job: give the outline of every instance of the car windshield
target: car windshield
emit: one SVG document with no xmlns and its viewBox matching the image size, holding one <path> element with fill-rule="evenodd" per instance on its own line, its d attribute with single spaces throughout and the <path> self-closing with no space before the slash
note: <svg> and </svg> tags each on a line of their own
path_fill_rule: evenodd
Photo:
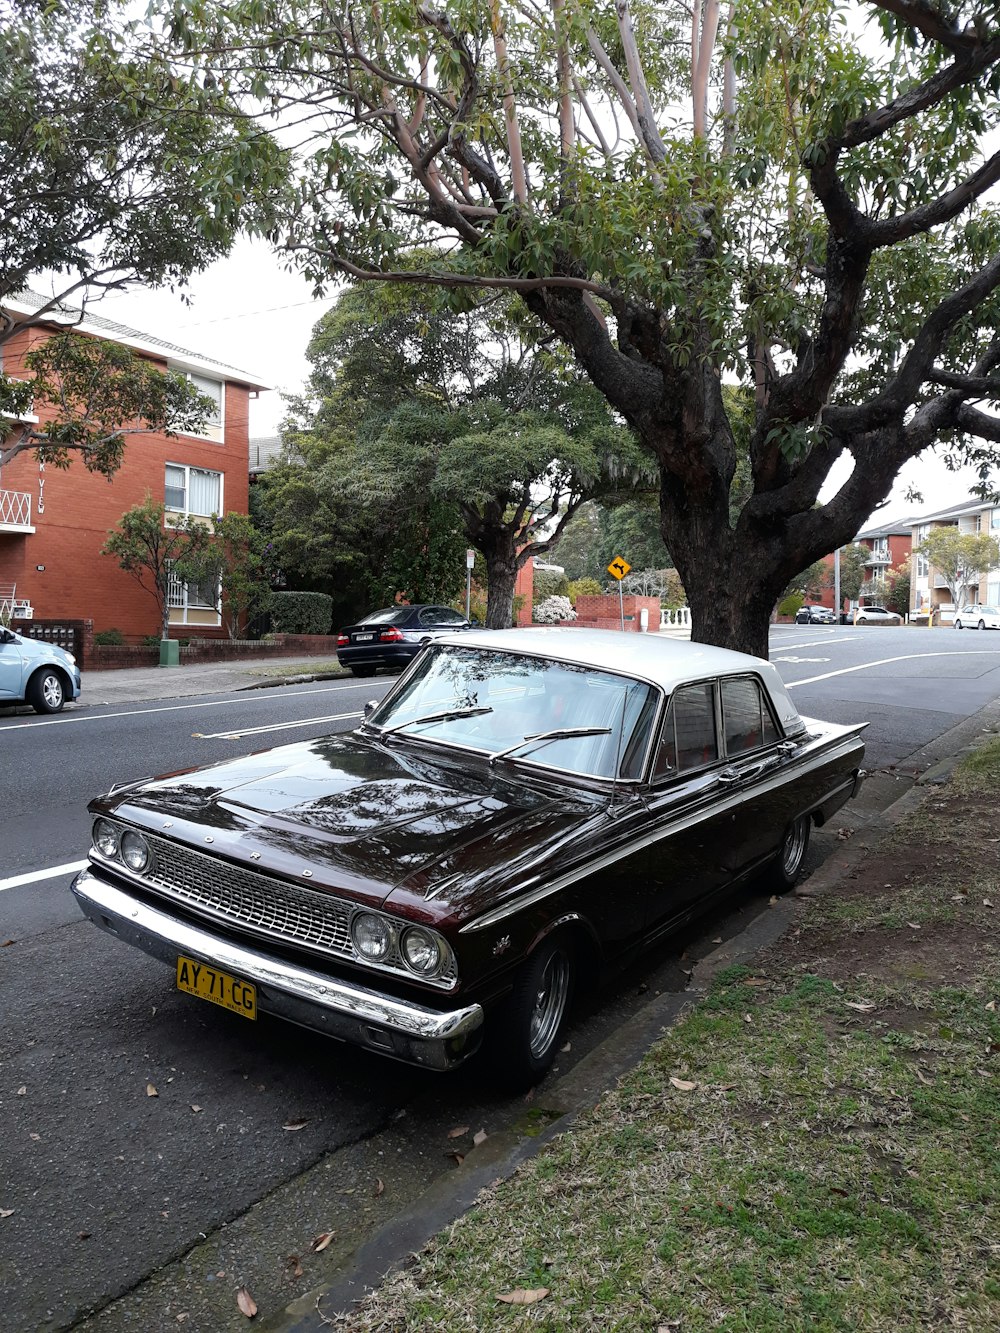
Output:
<svg viewBox="0 0 1000 1333">
<path fill-rule="evenodd" d="M 660 694 L 650 684 L 602 670 L 509 652 L 444 646 L 427 651 L 401 689 L 372 712 L 366 725 L 381 730 L 388 744 L 417 740 L 458 746 L 496 758 L 506 751 L 504 763 L 524 763 L 602 779 L 640 779 Z"/>
<path fill-rule="evenodd" d="M 370 613 L 362 617 L 358 623 L 367 625 L 374 624 L 399 624 L 408 619 L 413 610 L 412 606 L 406 605 L 400 605 L 381 609 Z"/>
</svg>

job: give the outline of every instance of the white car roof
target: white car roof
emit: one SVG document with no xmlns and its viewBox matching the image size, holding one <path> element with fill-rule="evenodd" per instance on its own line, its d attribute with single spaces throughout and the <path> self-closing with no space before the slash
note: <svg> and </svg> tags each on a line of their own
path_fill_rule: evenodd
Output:
<svg viewBox="0 0 1000 1333">
<path fill-rule="evenodd" d="M 796 733 L 805 727 L 775 667 L 764 659 L 708 645 L 670 638 L 656 633 L 623 633 L 619 631 L 585 628 L 541 626 L 506 630 L 473 630 L 440 639 L 439 643 L 536 655 L 638 677 L 657 685 L 668 695 L 681 684 L 713 677 L 753 673 L 759 676 L 767 689 L 785 733 Z"/>
</svg>

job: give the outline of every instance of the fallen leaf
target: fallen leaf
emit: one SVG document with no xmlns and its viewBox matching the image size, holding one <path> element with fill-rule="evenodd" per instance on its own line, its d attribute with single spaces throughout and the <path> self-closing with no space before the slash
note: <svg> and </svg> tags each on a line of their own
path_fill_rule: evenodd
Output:
<svg viewBox="0 0 1000 1333">
<path fill-rule="evenodd" d="M 384 1192 L 385 1187 L 383 1180 L 377 1177 L 374 1192 L 374 1197 L 379 1198 Z"/>
<path fill-rule="evenodd" d="M 769 905 L 774 905 L 778 904 L 780 900 L 777 895 L 772 895 L 769 899 Z"/>
<path fill-rule="evenodd" d="M 715 937 L 711 942 L 714 944 L 721 944 L 723 941 L 722 937 Z"/>
<path fill-rule="evenodd" d="M 984 907 L 992 908 L 994 905 L 992 901 L 986 898 L 982 900 Z"/>
<path fill-rule="evenodd" d="M 152 1083 L 147 1083 L 146 1092 L 147 1097 L 153 1098 L 159 1096 L 157 1089 Z"/>
<path fill-rule="evenodd" d="M 761 987 L 769 984 L 769 979 L 762 977 L 750 977 L 745 979 L 744 984 L 753 987 Z"/>
<path fill-rule="evenodd" d="M 300 1130 L 306 1126 L 309 1122 L 307 1118 L 297 1118 L 286 1122 L 282 1125 L 283 1130 L 292 1132 Z"/>
<path fill-rule="evenodd" d="M 479 1146 L 486 1140 L 488 1136 L 485 1129 L 480 1129 L 473 1137 L 473 1142 L 475 1146 Z"/>
<path fill-rule="evenodd" d="M 911 922 L 907 922 L 908 927 L 914 930 L 920 930 L 921 926 L 917 923 Z"/>
<path fill-rule="evenodd" d="M 859 1002 L 855 1002 L 845 1001 L 845 1006 L 853 1009 L 859 1012 L 865 1013 L 872 1012 L 877 1006 L 872 1002 L 867 1001 Z"/>
<path fill-rule="evenodd" d="M 202 1108 L 200 1105 L 195 1104 L 191 1104 L 191 1109 L 193 1113 L 197 1113 L 201 1112 Z"/>
<path fill-rule="evenodd" d="M 315 1252 L 321 1252 L 327 1248 L 333 1239 L 334 1233 L 330 1231 L 322 1233 L 315 1237 L 311 1244 L 311 1249 Z"/>
<path fill-rule="evenodd" d="M 247 1318 L 252 1319 L 257 1313 L 258 1308 L 253 1298 L 248 1290 L 245 1286 L 241 1286 L 238 1290 L 237 1295 L 237 1304 L 239 1309 Z"/>
<path fill-rule="evenodd" d="M 572 1050 L 570 1042 L 566 1042 L 560 1049 L 560 1053 L 568 1053 Z"/>
<path fill-rule="evenodd" d="M 671 1075 L 669 1080 L 672 1086 L 677 1089 L 683 1091 L 689 1091 L 694 1090 L 697 1086 L 697 1083 L 685 1080 L 672 1076 Z"/>
<path fill-rule="evenodd" d="M 41 1135 L 32 1131 L 29 1135 L 30 1139 L 34 1141 L 41 1141 Z"/>
<path fill-rule="evenodd" d="M 176 1315 L 176 1321 L 179 1323 L 183 1323 L 189 1318 L 189 1314 L 185 1312 Z"/>
<path fill-rule="evenodd" d="M 17 1090 L 17 1096 L 23 1096 L 27 1094 L 27 1089 L 26 1085 L 21 1085 Z"/>
<path fill-rule="evenodd" d="M 453 1159 L 458 1166 L 462 1165 L 465 1159 L 464 1154 L 458 1151 L 454 1151 L 447 1155 Z"/>
<path fill-rule="evenodd" d="M 954 895 L 953 894 L 951 901 L 958 903 L 965 903 L 967 900 L 967 895 L 959 893 Z"/>
<path fill-rule="evenodd" d="M 294 1279 L 301 1278 L 304 1274 L 299 1255 L 294 1254 L 286 1256 L 286 1263 L 290 1271 L 290 1277 Z"/>
<path fill-rule="evenodd" d="M 749 1013 L 745 1013 L 743 1017 L 744 1018 L 744 1022 L 748 1024 L 752 1024 L 752 1017 Z"/>
<path fill-rule="evenodd" d="M 13 1209 L 0 1209 L 0 1219 L 4 1219 L 13 1215 L 14 1211 Z"/>
<path fill-rule="evenodd" d="M 17 941 L 11 938 L 5 940 L 0 943 L 0 947 L 8 947 L 12 945 Z"/>
<path fill-rule="evenodd" d="M 545 1288 L 529 1289 L 523 1289 L 519 1288 L 509 1293 L 498 1295 L 497 1299 L 502 1302 L 513 1305 L 530 1305 L 536 1303 L 546 1297 L 549 1293 L 549 1289 Z"/>
<path fill-rule="evenodd" d="M 467 1125 L 452 1128 L 448 1133 L 447 1137 L 450 1139 L 454 1139 L 463 1136 L 469 1132 L 469 1126 Z"/>
<path fill-rule="evenodd" d="M 915 1069 L 919 1081 L 926 1085 L 932 1085 L 934 1080 L 928 1077 L 918 1068 Z"/>
<path fill-rule="evenodd" d="M 996 1008 L 996 1001 L 989 1001 L 985 1007 L 987 1011 L 994 1012 Z"/>
</svg>

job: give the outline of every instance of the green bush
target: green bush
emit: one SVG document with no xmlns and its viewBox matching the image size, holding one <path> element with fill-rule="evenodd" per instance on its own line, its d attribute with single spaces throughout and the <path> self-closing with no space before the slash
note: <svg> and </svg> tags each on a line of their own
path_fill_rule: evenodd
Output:
<svg viewBox="0 0 1000 1333">
<path fill-rule="evenodd" d="M 271 609 L 272 628 L 275 632 L 293 634 L 328 634 L 331 628 L 333 600 L 329 594 L 310 592 L 279 592 L 274 594 Z"/>
<path fill-rule="evenodd" d="M 159 635 L 145 635 L 142 640 L 142 645 L 148 647 L 159 647 L 161 640 Z"/>
<path fill-rule="evenodd" d="M 777 610 L 779 615 L 794 616 L 804 603 L 805 599 L 802 593 L 796 592 L 784 598 L 779 604 Z"/>
<path fill-rule="evenodd" d="M 94 633 L 93 638 L 94 645 L 99 646 L 121 646 L 125 644 L 126 640 L 123 632 L 113 627 Z"/>
<path fill-rule="evenodd" d="M 579 596 L 602 595 L 603 589 L 600 583 L 592 577 L 583 577 L 569 582 L 568 589 L 568 595 L 574 607 Z"/>
<path fill-rule="evenodd" d="M 545 569 L 534 569 L 533 574 L 533 603 L 537 604 L 551 596 L 569 596 L 569 582 L 565 574 Z"/>
</svg>

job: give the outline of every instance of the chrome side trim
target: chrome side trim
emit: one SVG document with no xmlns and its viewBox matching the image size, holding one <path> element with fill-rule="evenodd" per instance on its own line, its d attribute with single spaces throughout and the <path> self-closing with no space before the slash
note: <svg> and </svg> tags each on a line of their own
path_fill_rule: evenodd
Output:
<svg viewBox="0 0 1000 1333">
<path fill-rule="evenodd" d="M 738 789 L 724 799 L 716 800 L 642 838 L 628 843 L 544 883 L 462 926 L 459 933 L 467 934 L 491 927 L 519 911 L 536 903 L 589 875 L 602 870 L 623 858 L 729 810 L 743 802 L 745 791 Z M 858 734 L 859 728 L 839 738 L 831 749 L 825 749 L 810 762 L 795 767 L 798 774 L 807 774 L 852 748 Z M 789 775 L 786 769 L 754 787 L 753 791 L 765 794 L 785 784 Z M 823 807 L 840 788 L 839 784 L 822 798 L 811 805 L 808 812 Z"/>
<path fill-rule="evenodd" d="M 84 915 L 100 928 L 172 966 L 181 952 L 254 983 L 258 989 L 258 1010 L 398 1059 L 432 1069 L 445 1070 L 462 1063 L 479 1045 L 483 1021 L 482 1006 L 474 1004 L 450 1011 L 440 1011 L 382 994 L 369 988 L 308 969 L 209 932 L 151 906 L 84 870 L 75 879 L 71 889 Z"/>
</svg>

